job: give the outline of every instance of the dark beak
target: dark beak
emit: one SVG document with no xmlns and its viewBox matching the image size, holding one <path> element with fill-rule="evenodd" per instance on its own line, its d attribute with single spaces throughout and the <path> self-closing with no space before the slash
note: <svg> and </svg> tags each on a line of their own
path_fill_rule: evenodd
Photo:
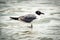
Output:
<svg viewBox="0 0 60 40">
<path fill-rule="evenodd" d="M 44 16 L 44 13 L 40 13 L 43 14 Z"/>
</svg>

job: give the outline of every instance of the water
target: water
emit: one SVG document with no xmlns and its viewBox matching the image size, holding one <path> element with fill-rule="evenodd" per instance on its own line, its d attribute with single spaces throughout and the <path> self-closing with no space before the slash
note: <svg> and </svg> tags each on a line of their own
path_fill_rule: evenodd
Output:
<svg viewBox="0 0 60 40">
<path fill-rule="evenodd" d="M 59 10 L 60 6 L 60 0 L 0 0 L 1 1 L 5 3 L 0 3 L 0 40 L 60 40 L 60 8 Z M 33 26 L 33 29 L 31 29 L 29 28 L 30 24 L 31 23 L 27 24 L 29 23 L 25 23 L 21 21 L 12 20 L 8 17 L 13 16 L 18 16 L 16 17 L 28 14 L 35 14 L 36 9 L 37 10 L 39 10 L 44 13 L 45 13 L 45 15 L 37 16 L 38 19 L 37 19 L 32 22 Z"/>
</svg>

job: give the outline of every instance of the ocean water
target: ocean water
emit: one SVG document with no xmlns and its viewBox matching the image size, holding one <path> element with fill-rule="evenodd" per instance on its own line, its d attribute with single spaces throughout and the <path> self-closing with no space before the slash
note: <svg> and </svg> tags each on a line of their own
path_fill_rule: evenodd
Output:
<svg viewBox="0 0 60 40">
<path fill-rule="evenodd" d="M 0 0 L 0 40 L 60 40 L 60 8 L 59 10 L 60 6 L 60 0 Z M 26 23 L 21 21 L 11 20 L 10 17 L 12 16 L 16 17 L 15 16 L 17 17 L 28 14 L 35 14 L 35 10 L 36 12 L 38 10 L 42 12 L 46 14 L 45 15 L 37 16 L 37 19 L 32 22 L 33 26 L 32 30 L 31 28 L 29 28 L 31 23 Z"/>
</svg>

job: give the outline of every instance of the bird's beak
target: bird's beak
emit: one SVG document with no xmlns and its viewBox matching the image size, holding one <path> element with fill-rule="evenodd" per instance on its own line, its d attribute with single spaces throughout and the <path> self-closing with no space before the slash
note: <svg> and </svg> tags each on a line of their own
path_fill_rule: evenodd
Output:
<svg viewBox="0 0 60 40">
<path fill-rule="evenodd" d="M 43 14 L 44 16 L 44 13 L 40 13 Z"/>
</svg>

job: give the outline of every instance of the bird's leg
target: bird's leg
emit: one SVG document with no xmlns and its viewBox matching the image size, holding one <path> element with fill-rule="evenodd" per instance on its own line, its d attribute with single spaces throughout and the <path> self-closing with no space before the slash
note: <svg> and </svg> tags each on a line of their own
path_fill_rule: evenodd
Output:
<svg viewBox="0 0 60 40">
<path fill-rule="evenodd" d="M 28 27 L 32 29 L 33 27 L 32 22 L 31 25 Z"/>
<path fill-rule="evenodd" d="M 31 23 L 31 28 L 32 30 L 33 26 Z"/>
<path fill-rule="evenodd" d="M 24 32 L 30 34 L 32 33 L 32 29 L 33 27 L 32 22 L 30 26 L 29 25 L 30 30 Z"/>
<path fill-rule="evenodd" d="M 31 30 L 32 32 L 33 26 L 31 22 L 31 24 L 31 28 L 30 26 Z"/>
</svg>

